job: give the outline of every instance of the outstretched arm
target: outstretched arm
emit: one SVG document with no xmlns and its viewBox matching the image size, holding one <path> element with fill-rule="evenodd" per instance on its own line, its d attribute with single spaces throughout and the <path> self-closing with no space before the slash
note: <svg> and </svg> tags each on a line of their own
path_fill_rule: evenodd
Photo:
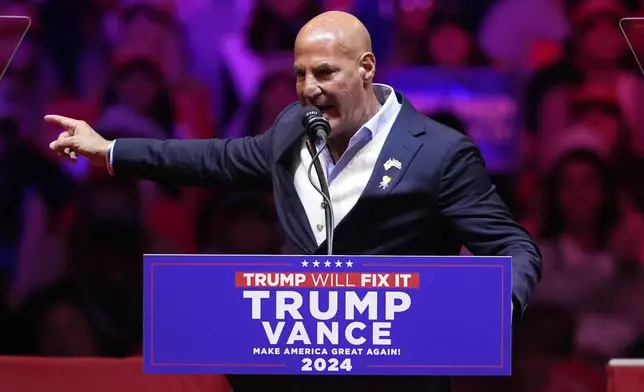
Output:
<svg viewBox="0 0 644 392">
<path fill-rule="evenodd" d="M 260 188 L 271 181 L 271 152 L 273 127 L 260 136 L 231 139 L 171 140 L 162 140 L 127 138 L 110 141 L 106 140 L 83 121 L 56 115 L 47 115 L 44 120 L 58 124 L 65 130 L 49 146 L 60 155 L 74 161 L 80 155 L 86 156 L 93 165 L 105 165 L 111 174 L 133 177 L 190 186 L 205 186 L 220 184 L 242 188 Z M 294 105 L 291 105 L 282 111 L 276 122 L 276 124 L 284 113 Z"/>
<path fill-rule="evenodd" d="M 270 181 L 271 173 L 269 154 L 271 129 L 267 133 L 254 137 L 231 139 L 171 140 L 129 139 L 116 139 L 108 152 L 108 160 L 115 175 L 122 175 L 189 186 L 207 186 L 220 184 L 245 188 Z"/>
</svg>

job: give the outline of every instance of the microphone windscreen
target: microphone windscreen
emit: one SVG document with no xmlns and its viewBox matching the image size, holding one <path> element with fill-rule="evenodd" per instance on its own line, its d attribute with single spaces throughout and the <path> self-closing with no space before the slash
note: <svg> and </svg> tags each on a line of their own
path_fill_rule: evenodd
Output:
<svg viewBox="0 0 644 392">
<path fill-rule="evenodd" d="M 318 119 L 322 117 L 322 114 L 318 108 L 314 106 L 306 106 L 308 107 L 304 107 L 302 117 L 302 125 L 306 128 L 310 126 L 314 119 Z"/>
</svg>

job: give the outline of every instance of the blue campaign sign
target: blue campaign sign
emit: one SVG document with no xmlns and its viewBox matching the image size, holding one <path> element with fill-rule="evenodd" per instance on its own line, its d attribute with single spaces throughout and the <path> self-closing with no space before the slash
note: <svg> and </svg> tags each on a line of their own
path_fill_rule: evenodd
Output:
<svg viewBox="0 0 644 392">
<path fill-rule="evenodd" d="M 144 260 L 144 371 L 150 373 L 283 374 L 337 375 L 509 375 L 511 367 L 511 257 L 416 257 L 336 256 L 332 258 L 304 256 L 182 255 L 145 255 Z"/>
</svg>

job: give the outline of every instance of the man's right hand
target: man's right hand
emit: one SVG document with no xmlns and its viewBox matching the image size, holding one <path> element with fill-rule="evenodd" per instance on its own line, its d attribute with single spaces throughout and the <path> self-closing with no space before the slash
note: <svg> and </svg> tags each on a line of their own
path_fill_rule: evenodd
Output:
<svg viewBox="0 0 644 392">
<path fill-rule="evenodd" d="M 78 155 L 86 156 L 92 165 L 100 166 L 106 164 L 106 159 L 107 151 L 112 142 L 105 139 L 89 126 L 86 122 L 70 118 L 57 115 L 47 115 L 44 119 L 59 126 L 63 129 L 56 140 L 50 143 L 49 147 L 53 150 L 57 152 L 59 156 L 64 157 L 72 161 L 76 161 Z"/>
</svg>

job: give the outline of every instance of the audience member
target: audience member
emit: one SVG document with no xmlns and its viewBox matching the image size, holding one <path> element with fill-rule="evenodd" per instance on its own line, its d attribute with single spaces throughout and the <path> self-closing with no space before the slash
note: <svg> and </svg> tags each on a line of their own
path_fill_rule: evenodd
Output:
<svg viewBox="0 0 644 392">
<path fill-rule="evenodd" d="M 422 61 L 420 56 L 427 51 L 426 37 L 428 24 L 435 10 L 435 2 L 430 0 L 411 1 L 399 0 L 394 2 L 395 5 L 393 14 L 394 26 L 394 37 L 392 41 L 392 49 L 389 61 L 391 66 L 408 65 L 417 64 Z"/>
<path fill-rule="evenodd" d="M 586 150 L 570 150 L 558 158 L 548 174 L 544 189 L 544 207 L 542 213 L 543 221 L 541 225 L 540 245 L 544 262 L 544 276 L 536 295 L 535 301 L 545 301 L 557 303 L 567 307 L 572 311 L 576 311 L 588 304 L 589 295 L 608 280 L 615 272 L 615 259 L 609 248 L 610 239 L 620 220 L 619 204 L 611 174 L 603 161 L 596 153 Z"/>
<path fill-rule="evenodd" d="M 202 253 L 247 254 L 272 254 L 279 253 L 279 238 L 277 232 L 277 222 L 273 207 L 265 198 L 252 198 L 236 195 L 225 204 L 223 209 L 219 211 L 221 215 L 214 215 L 215 210 L 210 208 L 206 209 L 207 212 L 200 223 L 200 248 Z"/>
<path fill-rule="evenodd" d="M 619 29 L 618 22 L 625 15 L 626 10 L 619 0 L 589 0 L 580 2 L 569 10 L 572 23 L 572 30 L 566 45 L 566 55 L 557 63 L 536 73 L 530 81 L 526 89 L 525 107 L 528 129 L 538 134 L 543 143 L 548 143 L 570 124 L 569 89 L 583 82 L 615 89 L 617 95 L 625 94 L 639 83 L 629 71 L 624 68 L 624 57 L 629 55 L 626 42 Z M 625 97 L 619 101 L 627 119 L 630 108 L 629 98 Z"/>
<path fill-rule="evenodd" d="M 487 61 L 483 53 L 478 46 L 475 38 L 466 24 L 456 18 L 437 15 L 430 17 L 426 35 L 427 39 L 426 44 L 426 56 L 422 59 L 422 63 L 440 67 L 451 68 L 458 68 L 482 66 L 487 65 Z"/>
<path fill-rule="evenodd" d="M 65 282 L 61 282 L 33 293 L 29 296 L 21 307 L 21 314 L 15 325 L 22 346 L 17 349 L 17 354 L 59 357 L 89 357 L 101 355 L 100 343 L 97 335 L 83 306 L 82 301 L 74 287 Z"/>
<path fill-rule="evenodd" d="M 290 52 L 298 32 L 305 22 L 321 11 L 315 1 L 311 0 L 258 0 L 251 21 L 247 34 L 247 38 L 249 46 L 255 53 L 262 54 L 267 54 L 281 51 Z"/>
<path fill-rule="evenodd" d="M 253 136 L 258 135 L 268 130 L 273 124 L 282 109 L 298 99 L 293 88 L 293 75 L 292 71 L 276 71 L 265 76 L 258 89 L 259 94 L 247 113 L 247 121 L 244 128 L 248 135 Z"/>
<path fill-rule="evenodd" d="M 171 91 L 166 80 L 157 64 L 150 60 L 142 58 L 135 58 L 115 64 L 115 70 L 111 81 L 107 88 L 104 99 L 104 113 L 97 123 L 97 127 L 111 137 L 125 136 L 136 137 L 169 138 L 175 134 L 175 126 Z"/>
</svg>

